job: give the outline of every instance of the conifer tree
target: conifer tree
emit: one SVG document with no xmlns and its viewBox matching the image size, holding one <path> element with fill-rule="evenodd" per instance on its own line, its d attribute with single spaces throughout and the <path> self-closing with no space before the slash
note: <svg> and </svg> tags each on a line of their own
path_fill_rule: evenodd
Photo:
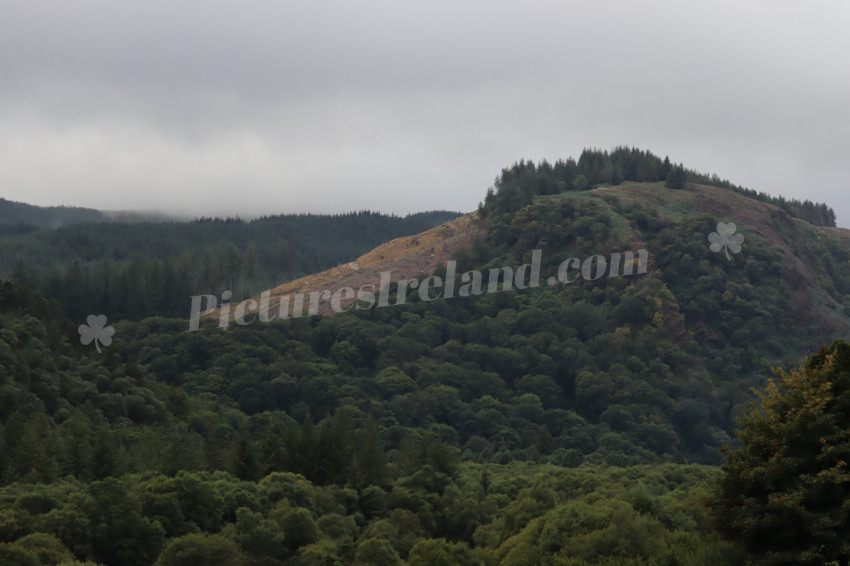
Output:
<svg viewBox="0 0 850 566">
<path fill-rule="evenodd" d="M 678 165 L 671 168 L 669 172 L 666 176 L 665 185 L 668 188 L 680 190 L 685 188 L 685 184 L 687 179 L 686 173 L 682 165 Z"/>
<path fill-rule="evenodd" d="M 712 503 L 712 510 L 720 531 L 729 538 L 739 541 L 754 555 L 771 564 L 822 564 L 837 560 L 840 566 L 847 566 L 850 559 L 850 432 L 850 345 L 839 340 L 829 349 L 823 348 L 799 369 L 788 373 L 775 369 L 779 382 L 771 380 L 764 392 L 759 393 L 760 406 L 753 405 L 738 421 L 741 428 L 737 433 L 744 447 L 734 451 L 724 448 L 727 458 L 722 468 L 724 473 Z"/>
</svg>

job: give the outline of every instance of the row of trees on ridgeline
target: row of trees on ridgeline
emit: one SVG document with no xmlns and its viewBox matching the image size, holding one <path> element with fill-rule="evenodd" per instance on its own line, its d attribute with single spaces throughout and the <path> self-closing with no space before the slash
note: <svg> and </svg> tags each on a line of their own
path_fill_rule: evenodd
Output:
<svg viewBox="0 0 850 566">
<path fill-rule="evenodd" d="M 530 161 L 522 160 L 503 170 L 481 205 L 481 209 L 486 212 L 494 210 L 512 213 L 530 202 L 534 196 L 556 194 L 566 191 L 591 189 L 601 185 L 618 185 L 626 181 L 649 183 L 663 181 L 668 188 L 683 189 L 687 181 L 726 188 L 745 195 L 750 198 L 777 206 L 793 217 L 801 219 L 815 225 L 835 227 L 836 218 L 833 209 L 824 203 L 815 203 L 809 200 L 788 199 L 782 196 L 775 197 L 766 193 L 741 187 L 721 178 L 715 174 L 705 174 L 671 163 L 668 157 L 662 159 L 648 151 L 620 146 L 610 152 L 597 149 L 584 149 L 577 161 L 572 158 L 556 161 L 553 165 L 545 160 L 536 165 Z"/>
</svg>

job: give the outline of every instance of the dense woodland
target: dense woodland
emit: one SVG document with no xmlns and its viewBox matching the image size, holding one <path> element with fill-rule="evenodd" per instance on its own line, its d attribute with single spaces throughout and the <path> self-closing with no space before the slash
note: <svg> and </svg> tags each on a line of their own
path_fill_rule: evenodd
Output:
<svg viewBox="0 0 850 566">
<path fill-rule="evenodd" d="M 44 229 L 52 229 L 65 225 L 86 222 L 97 222 L 105 220 L 104 214 L 96 210 L 76 207 L 61 206 L 49 207 L 40 207 L 14 201 L 10 201 L 0 197 L 0 236 L 29 234 Z"/>
<path fill-rule="evenodd" d="M 709 249 L 706 237 L 721 219 L 676 202 L 666 211 L 648 206 L 625 191 L 593 196 L 580 190 L 603 182 L 592 170 L 619 166 L 626 186 L 637 171 L 656 171 L 640 185 L 674 202 L 682 174 L 693 184 L 694 174 L 650 155 L 620 148 L 609 154 L 591 151 L 555 166 L 522 162 L 504 171 L 478 211 L 484 236 L 457 254 L 458 271 L 526 263 L 531 250 L 544 249 L 542 274 L 554 273 L 562 260 L 645 246 L 651 258 L 648 273 L 424 302 L 412 291 L 404 305 L 220 329 L 211 322 L 190 333 L 182 311 L 173 319 L 141 307 L 136 316 L 110 316 L 115 339 L 101 354 L 81 343 L 65 297 L 44 297 L 32 281 L 42 267 L 24 265 L 0 290 L 0 564 L 70 564 L 87 560 L 110 566 L 205 564 L 238 565 L 525 565 L 529 564 L 732 565 L 773 558 L 717 526 L 750 491 L 725 492 L 728 508 L 716 505 L 719 480 L 758 462 L 759 445 L 723 464 L 722 446 L 742 447 L 735 435 L 756 387 L 763 388 L 774 366 L 792 367 L 850 329 L 843 308 L 850 308 L 850 253 L 831 229 L 797 219 L 777 203 L 755 205 L 795 256 L 818 273 L 816 294 L 773 242 L 752 229 L 746 233 L 746 252 L 730 259 Z M 244 250 L 264 228 L 246 222 L 204 221 L 225 245 Z M 157 230 L 144 243 L 151 262 L 163 261 L 187 242 L 157 251 Z M 809 408 L 842 406 L 820 388 Z M 134 239 L 116 236 L 99 243 L 113 252 Z M 101 259 L 94 252 L 78 259 L 94 270 Z M 584 175 L 584 187 L 557 185 Z M 339 218 L 341 224 L 370 220 L 353 215 Z M 161 234 L 177 234 L 182 225 L 168 224 Z M 222 272 L 210 286 L 231 285 Z M 822 383 L 839 382 L 823 373 Z"/>
<path fill-rule="evenodd" d="M 0 237 L 0 275 L 37 289 L 47 297 L 58 301 L 65 315 L 74 320 L 82 320 L 91 312 L 110 312 L 113 319 L 138 320 L 147 316 L 186 317 L 188 296 L 231 290 L 236 299 L 248 297 L 296 278 L 347 262 L 391 239 L 420 232 L 456 217 L 458 213 L 435 211 L 401 217 L 364 211 L 337 215 L 289 215 L 269 216 L 254 220 L 203 218 L 192 222 L 84 223 L 12 237 Z"/>
<path fill-rule="evenodd" d="M 532 162 L 523 160 L 503 170 L 488 193 L 483 206 L 487 211 L 495 208 L 512 213 L 530 202 L 534 196 L 557 194 L 566 191 L 578 191 L 591 189 L 601 186 L 617 186 L 626 181 L 643 182 L 665 181 L 669 188 L 682 189 L 687 181 L 726 188 L 756 200 L 777 206 L 794 218 L 799 218 L 815 225 L 835 227 L 835 214 L 832 208 L 823 203 L 815 203 L 809 200 L 788 199 L 735 185 L 715 174 L 702 173 L 671 163 L 668 157 L 662 159 L 648 151 L 620 146 L 611 151 L 585 148 L 577 161 L 571 157 L 551 164 L 545 160 L 536 165 Z"/>
</svg>

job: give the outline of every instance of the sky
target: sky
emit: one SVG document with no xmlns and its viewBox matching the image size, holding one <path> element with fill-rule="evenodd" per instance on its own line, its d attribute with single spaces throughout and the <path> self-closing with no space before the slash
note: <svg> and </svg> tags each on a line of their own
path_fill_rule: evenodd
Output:
<svg viewBox="0 0 850 566">
<path fill-rule="evenodd" d="M 850 227 L 850 2 L 732 1 L 461 1 L 187 1 L 0 0 L 0 197 L 40 205 L 75 205 L 107 210 L 144 210 L 196 216 L 250 216 L 297 212 L 333 213 L 364 209 L 399 214 L 438 209 L 473 211 L 502 169 L 521 159 L 553 161 L 578 156 L 585 147 L 635 146 L 741 185 L 776 195 L 827 202 L 836 210 L 839 226 Z"/>
</svg>

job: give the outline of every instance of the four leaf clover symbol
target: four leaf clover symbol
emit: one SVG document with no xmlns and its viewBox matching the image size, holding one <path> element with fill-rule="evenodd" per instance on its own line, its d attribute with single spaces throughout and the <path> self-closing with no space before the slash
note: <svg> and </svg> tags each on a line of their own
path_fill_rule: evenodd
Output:
<svg viewBox="0 0 850 566">
<path fill-rule="evenodd" d="M 741 251 L 741 245 L 744 239 L 743 235 L 739 234 L 735 234 L 737 228 L 734 223 L 727 223 L 719 222 L 716 227 L 717 231 L 709 234 L 708 239 L 710 242 L 710 249 L 714 252 L 718 252 L 722 249 L 726 255 L 727 259 L 731 261 L 731 257 L 728 253 L 730 249 L 735 255 Z"/>
<path fill-rule="evenodd" d="M 88 345 L 94 340 L 98 353 L 101 353 L 99 342 L 108 347 L 112 342 L 112 337 L 115 331 L 112 326 L 106 326 L 107 318 L 105 315 L 89 315 L 86 320 L 88 324 L 83 324 L 78 327 L 78 331 L 80 335 L 80 340 L 83 345 Z"/>
</svg>

